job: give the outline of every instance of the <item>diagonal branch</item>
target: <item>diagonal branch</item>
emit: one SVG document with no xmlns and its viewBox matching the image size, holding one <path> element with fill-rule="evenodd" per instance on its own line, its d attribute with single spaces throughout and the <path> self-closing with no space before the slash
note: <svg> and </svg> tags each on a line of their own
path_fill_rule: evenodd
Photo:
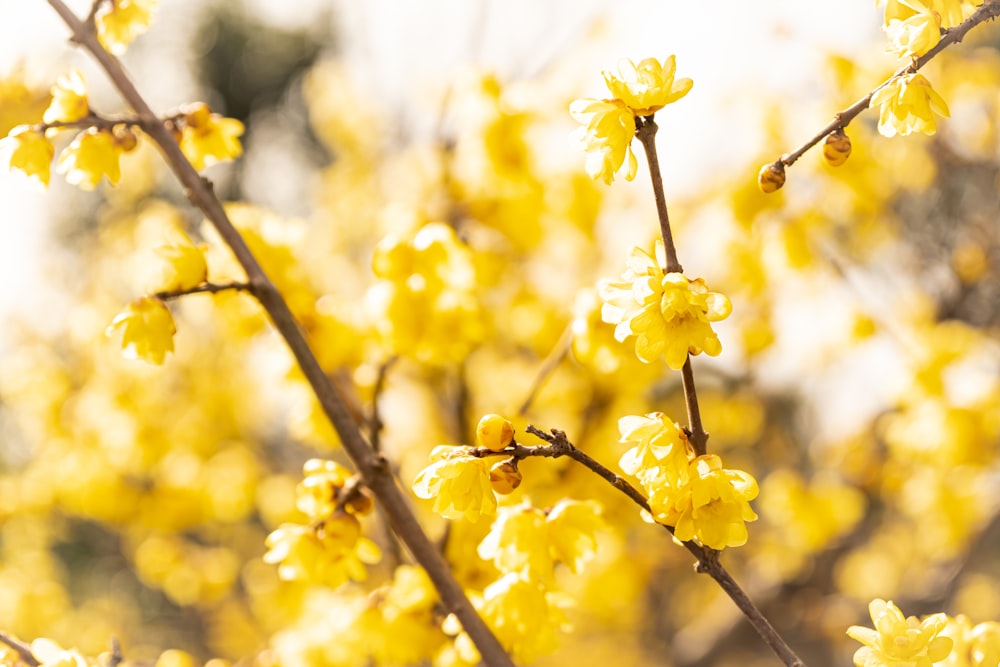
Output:
<svg viewBox="0 0 1000 667">
<path fill-rule="evenodd" d="M 986 21 L 1000 16 L 1000 0 L 987 0 L 968 18 L 958 25 L 943 31 L 943 35 L 935 47 L 906 66 L 901 68 L 866 95 L 845 109 L 835 114 L 834 119 L 798 148 L 782 156 L 777 162 L 785 166 L 791 166 L 806 152 L 831 133 L 846 128 L 852 120 L 869 107 L 872 97 L 880 90 L 899 77 L 916 72 L 946 48 L 961 41 L 972 28 Z"/>
<path fill-rule="evenodd" d="M 246 272 L 250 290 L 267 313 L 277 331 L 285 341 L 365 484 L 381 503 L 394 531 L 426 571 L 438 591 L 445 608 L 456 615 L 481 654 L 484 662 L 492 667 L 513 667 L 513 663 L 496 638 L 476 612 L 444 559 L 421 528 L 406 498 L 400 489 L 385 458 L 373 450 L 352 418 L 349 409 L 320 365 L 284 298 L 264 272 L 243 238 L 228 217 L 210 182 L 199 174 L 181 151 L 175 138 L 153 112 L 125 72 L 119 60 L 101 47 L 92 28 L 83 22 L 60 0 L 47 0 L 72 31 L 72 40 L 90 52 L 134 111 L 144 132 L 157 144 L 170 167 L 185 189 L 185 193 L 192 204 L 203 211 Z"/>
</svg>

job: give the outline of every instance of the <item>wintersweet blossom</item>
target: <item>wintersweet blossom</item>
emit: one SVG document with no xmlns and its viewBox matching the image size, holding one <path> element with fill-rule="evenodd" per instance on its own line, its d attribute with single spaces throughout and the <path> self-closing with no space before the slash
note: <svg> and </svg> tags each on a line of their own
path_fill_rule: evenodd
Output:
<svg viewBox="0 0 1000 667">
<path fill-rule="evenodd" d="M 668 474 L 673 485 L 681 485 L 687 482 L 690 450 L 687 436 L 680 427 L 662 412 L 655 412 L 642 416 L 631 415 L 620 418 L 618 423 L 622 444 L 634 445 L 622 455 L 619 465 L 626 474 L 640 476 L 651 470 L 657 471 L 657 475 Z"/>
<path fill-rule="evenodd" d="M 45 136 L 43 132 L 37 131 L 28 125 L 19 125 L 12 129 L 8 135 L 0 140 L 0 154 L 10 170 L 19 171 L 36 182 L 44 188 L 49 184 L 51 172 L 51 163 L 54 156 L 54 146 Z"/>
<path fill-rule="evenodd" d="M 152 297 L 144 297 L 131 302 L 126 310 L 116 316 L 106 330 L 106 335 L 113 336 L 117 330 L 122 329 L 122 342 L 123 354 L 126 358 L 138 359 L 161 366 L 167 353 L 174 350 L 173 338 L 176 328 L 169 308 L 159 299 Z"/>
<path fill-rule="evenodd" d="M 933 8 L 928 0 L 896 0 L 895 5 L 900 9 L 905 8 L 909 10 L 904 16 L 902 12 L 891 18 L 887 15 L 887 21 L 884 29 L 889 42 L 886 50 L 902 58 L 913 58 L 921 56 L 935 46 L 940 40 L 941 16 Z"/>
<path fill-rule="evenodd" d="M 681 273 L 664 273 L 661 267 L 665 262 L 662 242 L 657 241 L 653 256 L 636 246 L 629 253 L 627 269 L 620 280 L 603 279 L 597 286 L 603 302 L 602 320 L 616 325 L 615 338 L 621 342 L 632 335 L 636 336 L 635 349 L 638 359 L 650 364 L 662 356 L 671 368 L 682 369 L 689 353 L 694 355 L 704 352 L 710 356 L 721 354 L 721 344 L 710 323 L 725 319 L 731 313 L 731 302 L 723 294 L 709 291 L 703 279 L 690 280 Z"/>
<path fill-rule="evenodd" d="M 953 647 L 953 639 L 940 634 L 947 624 L 947 616 L 942 613 L 934 614 L 919 621 L 915 616 L 905 617 L 899 608 L 890 601 L 875 598 L 868 607 L 875 629 L 852 625 L 847 631 L 847 635 L 865 645 L 855 652 L 853 659 L 856 667 L 928 667 L 947 658 Z"/>
<path fill-rule="evenodd" d="M 935 113 L 945 117 L 951 115 L 946 102 L 932 87 L 929 81 L 921 75 L 915 73 L 897 77 L 874 94 L 870 102 L 870 107 L 881 106 L 878 132 L 887 137 L 898 135 L 905 136 L 916 130 L 929 135 L 935 134 L 936 130 Z"/>
<path fill-rule="evenodd" d="M 475 524 L 482 515 L 491 516 L 496 513 L 497 501 L 490 483 L 490 460 L 466 455 L 467 448 L 440 445 L 431 452 L 433 463 L 419 472 L 412 485 L 414 493 L 421 498 L 434 500 L 433 511 L 446 518 L 453 519 L 463 518 Z"/>
<path fill-rule="evenodd" d="M 570 106 L 570 114 L 584 126 L 578 129 L 573 136 L 581 145 L 586 153 L 585 169 L 588 175 L 595 180 L 599 178 L 609 185 L 627 160 L 625 180 L 633 180 L 637 172 L 637 160 L 631 148 L 631 143 L 636 131 L 635 115 L 624 103 L 618 100 L 588 99 L 575 100 Z"/>
<path fill-rule="evenodd" d="M 103 3 L 95 18 L 98 39 L 104 47 L 113 54 L 121 55 L 132 41 L 150 27 L 153 14 L 159 4 L 159 0 L 111 0 Z"/>
<path fill-rule="evenodd" d="M 185 123 L 181 134 L 180 147 L 185 156 L 189 159 L 196 170 L 200 171 L 214 164 L 235 159 L 242 154 L 242 147 L 239 138 L 244 132 L 244 124 L 237 119 L 227 118 L 212 112 L 205 103 L 196 103 L 185 113 Z"/>
<path fill-rule="evenodd" d="M 648 116 L 683 97 L 692 89 L 693 81 L 688 78 L 675 79 L 676 67 L 676 57 L 671 55 L 661 63 L 654 58 L 643 59 L 637 65 L 630 60 L 626 59 L 619 60 L 617 76 L 609 71 L 602 71 L 605 82 L 612 95 L 630 108 L 636 116 Z"/>
<path fill-rule="evenodd" d="M 728 546 L 740 546 L 746 543 L 748 534 L 745 523 L 759 518 L 748 503 L 758 495 L 757 481 L 745 471 L 723 469 L 721 458 L 715 455 L 702 455 L 689 462 L 688 482 L 680 486 L 673 486 L 669 479 L 645 477 L 643 484 L 647 492 L 652 516 L 657 522 L 675 527 L 674 536 L 681 541 L 696 540 L 705 546 L 715 549 L 722 549 Z"/>
<path fill-rule="evenodd" d="M 76 69 L 56 79 L 56 84 L 51 88 L 52 100 L 42 117 L 45 123 L 62 122 L 73 122 L 84 118 L 90 113 L 86 87 L 82 74 Z"/>
<path fill-rule="evenodd" d="M 381 552 L 375 543 L 361 535 L 361 529 L 357 518 L 347 513 L 338 513 L 323 521 L 311 526 L 284 524 L 267 536 L 265 543 L 268 549 L 263 558 L 264 562 L 278 564 L 279 579 L 320 583 L 335 588 L 348 580 L 363 581 L 368 577 L 365 565 L 377 563 L 381 558 Z"/>
<path fill-rule="evenodd" d="M 176 242 L 159 247 L 156 252 L 165 262 L 157 286 L 157 290 L 170 291 L 186 291 L 198 286 L 207 280 L 208 268 L 205 254 L 207 249 L 205 245 L 195 245 L 187 235 L 182 232 L 178 232 Z"/>
<path fill-rule="evenodd" d="M 65 174 L 67 182 L 84 190 L 94 190 L 104 176 L 111 185 L 117 185 L 121 177 L 120 158 L 125 149 L 112 132 L 95 128 L 91 128 L 79 134 L 67 148 L 62 151 L 57 162 L 57 171 Z"/>
</svg>

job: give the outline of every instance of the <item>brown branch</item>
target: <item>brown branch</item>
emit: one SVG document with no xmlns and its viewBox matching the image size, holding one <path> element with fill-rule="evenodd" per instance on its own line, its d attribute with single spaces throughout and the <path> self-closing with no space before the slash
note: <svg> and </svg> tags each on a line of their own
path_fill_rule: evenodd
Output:
<svg viewBox="0 0 1000 667">
<path fill-rule="evenodd" d="M 364 482 L 384 507 L 393 529 L 427 573 L 437 589 L 445 608 L 456 615 L 488 666 L 513 667 L 513 662 L 475 610 L 446 562 L 421 528 L 413 511 L 397 483 L 385 458 L 372 450 L 333 384 L 323 371 L 284 298 L 267 276 L 243 239 L 228 217 L 210 182 L 197 172 L 181 151 L 177 142 L 163 122 L 158 119 L 126 74 L 119 60 L 102 48 L 92 31 L 60 0 L 47 0 L 72 31 L 72 40 L 91 52 L 118 90 L 135 111 L 142 128 L 158 146 L 192 204 L 203 211 L 246 272 L 250 289 L 267 313 L 277 331 L 285 341 Z"/>
<path fill-rule="evenodd" d="M 4 632 L 0 631 L 0 641 L 15 651 L 23 662 L 31 667 L 38 667 L 41 663 L 33 654 L 29 645 L 11 636 Z"/>
<path fill-rule="evenodd" d="M 566 327 L 555 345 L 543 361 L 533 379 L 527 395 L 517 411 L 517 416 L 524 416 L 527 412 L 547 380 L 570 351 L 573 336 L 571 321 Z"/>
<path fill-rule="evenodd" d="M 783 155 L 778 161 L 785 166 L 791 166 L 806 152 L 831 133 L 846 128 L 852 120 L 869 107 L 872 97 L 880 90 L 899 77 L 915 73 L 946 48 L 961 41 L 972 28 L 986 21 L 1000 16 L 1000 0 L 987 0 L 968 18 L 958 25 L 942 31 L 942 36 L 938 44 L 926 53 L 900 69 L 866 95 L 845 109 L 835 114 L 834 119 L 797 149 Z"/>
<path fill-rule="evenodd" d="M 157 292 L 151 295 L 163 301 L 174 300 L 191 294 L 208 293 L 214 294 L 220 292 L 232 290 L 239 291 L 252 291 L 251 284 L 243 282 L 232 282 L 230 283 L 208 283 L 184 290 L 162 291 Z"/>
<path fill-rule="evenodd" d="M 118 667 L 123 662 L 124 658 L 121 648 L 120 642 L 116 636 L 112 636 L 110 642 L 111 646 L 111 650 L 108 662 L 108 667 Z"/>
<path fill-rule="evenodd" d="M 733 601 L 768 646 L 789 667 L 805 667 L 805 663 L 800 659 L 719 561 L 719 552 L 690 541 L 684 541 L 683 546 L 697 559 L 696 571 L 710 576 Z M 485 456 L 487 451 L 492 454 L 513 456 L 518 459 L 530 456 L 557 457 L 566 456 L 582 464 L 600 476 L 646 511 L 651 512 L 647 498 L 626 480 L 570 443 L 564 432 L 553 428 L 548 434 L 530 424 L 525 430 L 548 443 L 549 447 L 527 447 L 516 443 L 500 452 L 491 452 L 482 448 L 472 449 L 473 455 Z M 660 524 L 673 535 L 674 527 Z"/>
<path fill-rule="evenodd" d="M 679 262 L 671 230 L 657 154 L 655 148 L 655 137 L 658 127 L 651 116 L 637 118 L 637 125 L 636 136 L 644 148 L 651 177 L 660 226 L 661 235 L 664 243 L 666 255 L 666 267 L 662 267 L 666 273 L 683 273 L 683 268 Z"/>
<path fill-rule="evenodd" d="M 369 422 L 369 441 L 374 452 L 381 452 L 381 437 L 384 426 L 379 405 L 379 400 L 384 390 L 389 371 L 400 357 L 393 355 L 379 365 L 374 386 Z M 376 508 L 380 521 L 380 526 L 385 535 L 385 540 L 388 553 L 388 566 L 393 567 L 403 562 L 401 548 L 398 540 L 390 525 L 389 519 L 379 503 Z"/>
<path fill-rule="evenodd" d="M 706 455 L 708 434 L 705 430 L 702 422 L 691 361 L 690 354 L 682 368 L 682 384 L 689 425 L 687 431 L 688 438 L 691 443 L 696 456 Z"/>
</svg>

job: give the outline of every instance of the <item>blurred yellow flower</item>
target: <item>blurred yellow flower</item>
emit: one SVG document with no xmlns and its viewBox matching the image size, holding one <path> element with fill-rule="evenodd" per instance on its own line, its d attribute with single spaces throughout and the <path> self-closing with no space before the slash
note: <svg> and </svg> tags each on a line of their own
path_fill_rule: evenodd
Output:
<svg viewBox="0 0 1000 667">
<path fill-rule="evenodd" d="M 441 445 L 432 450 L 431 457 L 435 462 L 419 472 L 412 485 L 415 494 L 422 499 L 434 499 L 433 511 L 449 520 L 463 518 L 473 523 L 477 522 L 481 516 L 491 516 L 496 513 L 497 503 L 490 481 L 490 461 L 466 455 L 467 448 Z"/>
<path fill-rule="evenodd" d="M 881 106 L 878 132 L 887 137 L 898 135 L 905 136 L 916 130 L 929 135 L 935 134 L 936 130 L 935 113 L 945 117 L 951 115 L 946 102 L 932 87 L 929 81 L 920 74 L 908 74 L 896 78 L 875 93 L 870 102 L 870 107 Z"/>
<path fill-rule="evenodd" d="M 668 479 L 647 478 L 642 481 L 647 492 L 652 515 L 656 522 L 675 527 L 675 538 L 684 541 L 696 540 L 707 547 L 720 550 L 728 546 L 740 546 L 746 543 L 748 536 L 745 522 L 757 520 L 757 516 L 748 503 L 758 495 L 757 481 L 745 471 L 723 469 L 721 458 L 715 455 L 702 455 L 690 461 L 689 481 L 681 487 L 673 486 Z"/>
<path fill-rule="evenodd" d="M 176 328 L 170 311 L 160 298 L 144 297 L 131 302 L 126 310 L 116 316 L 106 330 L 108 336 L 113 336 L 118 329 L 122 329 L 122 341 L 123 355 L 130 359 L 138 359 L 158 365 L 162 364 L 167 353 L 174 351 L 173 338 Z"/>
<path fill-rule="evenodd" d="M 944 613 L 932 614 L 921 621 L 913 616 L 904 618 L 900 609 L 890 601 L 875 598 L 868 607 L 875 629 L 852 625 L 847 631 L 847 635 L 865 645 L 854 653 L 854 664 L 858 667 L 928 667 L 947 658 L 953 647 L 953 639 L 939 634 L 947 626 L 947 618 Z"/>
<path fill-rule="evenodd" d="M 548 529 L 545 512 L 526 504 L 501 508 L 488 533 L 479 545 L 477 551 L 480 557 L 485 560 L 491 560 L 499 571 L 505 573 L 516 573 L 526 580 L 539 581 L 548 581 L 552 578 L 554 563 L 548 538 Z"/>
<path fill-rule="evenodd" d="M 505 648 L 509 651 L 516 662 L 525 664 L 533 662 L 540 656 L 552 652 L 557 646 L 557 630 L 568 624 L 561 609 L 553 603 L 553 597 L 538 583 L 526 581 L 514 574 L 508 574 L 486 587 L 483 593 L 483 601 L 479 612 Z"/>
<path fill-rule="evenodd" d="M 890 17 L 887 12 L 885 30 L 889 43 L 886 50 L 901 58 L 913 58 L 921 56 L 935 46 L 940 40 L 941 16 L 924 0 L 895 0 L 894 5 L 897 9 L 907 8 L 910 12 L 897 12 L 896 16 Z"/>
<path fill-rule="evenodd" d="M 610 184 L 627 159 L 628 165 L 625 176 L 626 180 L 633 180 L 637 171 L 637 160 L 631 149 L 631 142 L 636 132 L 635 117 L 623 102 L 615 100 L 579 99 L 570 104 L 570 114 L 584 126 L 578 129 L 573 136 L 580 143 L 587 155 L 585 168 L 589 176 L 594 179 L 602 179 L 606 184 Z"/>
<path fill-rule="evenodd" d="M 214 164 L 234 159 L 242 155 L 242 147 L 239 138 L 244 132 L 244 124 L 238 120 L 224 117 L 210 111 L 209 107 L 203 103 L 197 103 L 186 114 L 179 146 L 196 170 L 200 171 Z"/>
<path fill-rule="evenodd" d="M 43 132 L 36 131 L 30 125 L 19 125 L 12 129 L 10 133 L 0 141 L 0 154 L 6 163 L 8 169 L 18 171 L 37 182 L 44 188 L 49 184 L 51 171 L 51 164 L 54 154 L 54 147 L 50 141 L 46 139 Z"/>
<path fill-rule="evenodd" d="M 85 83 L 81 73 L 76 69 L 58 78 L 51 90 L 52 100 L 42 117 L 45 123 L 62 122 L 73 122 L 86 117 L 90 112 Z"/>
<path fill-rule="evenodd" d="M 595 501 L 582 501 L 562 499 L 547 513 L 546 520 L 549 530 L 549 537 L 551 552 L 555 559 L 563 563 L 574 573 L 579 573 L 584 564 L 593 559 L 597 552 L 597 531 L 605 526 L 601 515 L 602 509 L 600 504 Z"/>
<path fill-rule="evenodd" d="M 158 8 L 159 0 L 110 0 L 102 3 L 102 8 L 95 17 L 98 38 L 102 45 L 110 52 L 117 55 L 122 54 L 131 42 L 150 27 L 153 13 Z"/>
<path fill-rule="evenodd" d="M 94 190 L 103 177 L 106 177 L 111 185 L 117 185 L 120 179 L 120 158 L 125 149 L 110 131 L 91 128 L 79 134 L 67 148 L 62 151 L 57 162 L 57 171 L 65 174 L 67 182 L 84 190 Z"/>
<path fill-rule="evenodd" d="M 664 273 L 661 267 L 664 263 L 662 242 L 658 240 L 654 252 L 655 258 L 636 246 L 630 250 L 627 269 L 620 280 L 605 279 L 599 282 L 598 289 L 603 301 L 602 320 L 616 325 L 615 336 L 620 342 L 633 335 L 637 337 L 635 347 L 638 358 L 645 363 L 651 363 L 663 356 L 670 368 L 682 369 L 689 353 L 694 355 L 704 352 L 710 356 L 721 354 L 721 344 L 710 323 L 725 319 L 731 313 L 731 302 L 724 295 L 709 291 L 703 279 L 691 280 L 679 273 Z"/>
<path fill-rule="evenodd" d="M 665 106 L 682 98 L 690 91 L 694 81 L 687 78 L 675 79 L 676 67 L 676 57 L 672 55 L 661 63 L 654 58 L 645 58 L 637 65 L 627 58 L 618 62 L 618 76 L 608 71 L 601 72 L 612 95 L 630 108 L 636 116 L 649 116 Z"/>
<path fill-rule="evenodd" d="M 365 564 L 376 564 L 381 558 L 381 552 L 375 543 L 361 535 L 360 523 L 354 515 L 340 512 L 315 525 L 305 526 L 286 523 L 268 535 L 265 544 L 269 550 L 263 557 L 264 562 L 278 564 L 278 574 L 281 579 L 318 583 L 333 587 L 337 587 L 349 580 L 362 581 L 368 579 Z"/>
<path fill-rule="evenodd" d="M 65 650 L 54 641 L 46 638 L 38 638 L 31 642 L 30 647 L 31 653 L 40 663 L 39 667 L 87 667 L 88 661 L 75 649 Z"/>
<path fill-rule="evenodd" d="M 206 256 L 206 245 L 195 245 L 187 235 L 182 232 L 178 232 L 179 238 L 176 243 L 159 247 L 156 253 L 166 262 L 157 285 L 157 291 L 187 291 L 202 284 L 207 280 L 208 270 Z"/>
</svg>

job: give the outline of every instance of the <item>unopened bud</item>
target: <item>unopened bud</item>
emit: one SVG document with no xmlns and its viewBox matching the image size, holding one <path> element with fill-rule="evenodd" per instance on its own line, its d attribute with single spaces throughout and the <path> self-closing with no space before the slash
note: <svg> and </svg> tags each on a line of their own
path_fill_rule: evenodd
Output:
<svg viewBox="0 0 1000 667">
<path fill-rule="evenodd" d="M 115 143 L 125 152 L 130 152 L 136 148 L 138 140 L 134 131 L 126 125 L 116 125 L 113 129 L 113 134 L 115 138 Z"/>
<path fill-rule="evenodd" d="M 494 414 L 487 414 L 481 418 L 477 426 L 476 435 L 477 444 L 493 451 L 501 451 L 513 440 L 513 426 L 511 422 L 500 415 Z"/>
<path fill-rule="evenodd" d="M 823 154 L 825 159 L 830 166 L 836 167 L 841 165 L 847 160 L 850 155 L 852 147 L 851 141 L 842 128 L 833 132 L 827 136 L 823 148 Z"/>
<path fill-rule="evenodd" d="M 785 166 L 780 160 L 763 166 L 758 174 L 758 184 L 762 192 L 769 194 L 774 192 L 781 188 L 785 182 Z"/>
<path fill-rule="evenodd" d="M 188 106 L 183 109 L 185 116 L 185 124 L 194 129 L 205 127 L 209 122 L 211 115 L 211 109 L 205 102 L 198 102 Z"/>
<path fill-rule="evenodd" d="M 495 464 L 491 467 L 490 474 L 490 482 L 493 489 L 496 493 L 503 495 L 510 494 L 521 484 L 523 477 L 512 458 Z"/>
<path fill-rule="evenodd" d="M 359 516 L 363 516 L 369 514 L 374 507 L 374 498 L 372 493 L 367 487 L 360 487 L 355 489 L 351 497 L 344 505 L 344 509 L 350 513 Z"/>
</svg>

